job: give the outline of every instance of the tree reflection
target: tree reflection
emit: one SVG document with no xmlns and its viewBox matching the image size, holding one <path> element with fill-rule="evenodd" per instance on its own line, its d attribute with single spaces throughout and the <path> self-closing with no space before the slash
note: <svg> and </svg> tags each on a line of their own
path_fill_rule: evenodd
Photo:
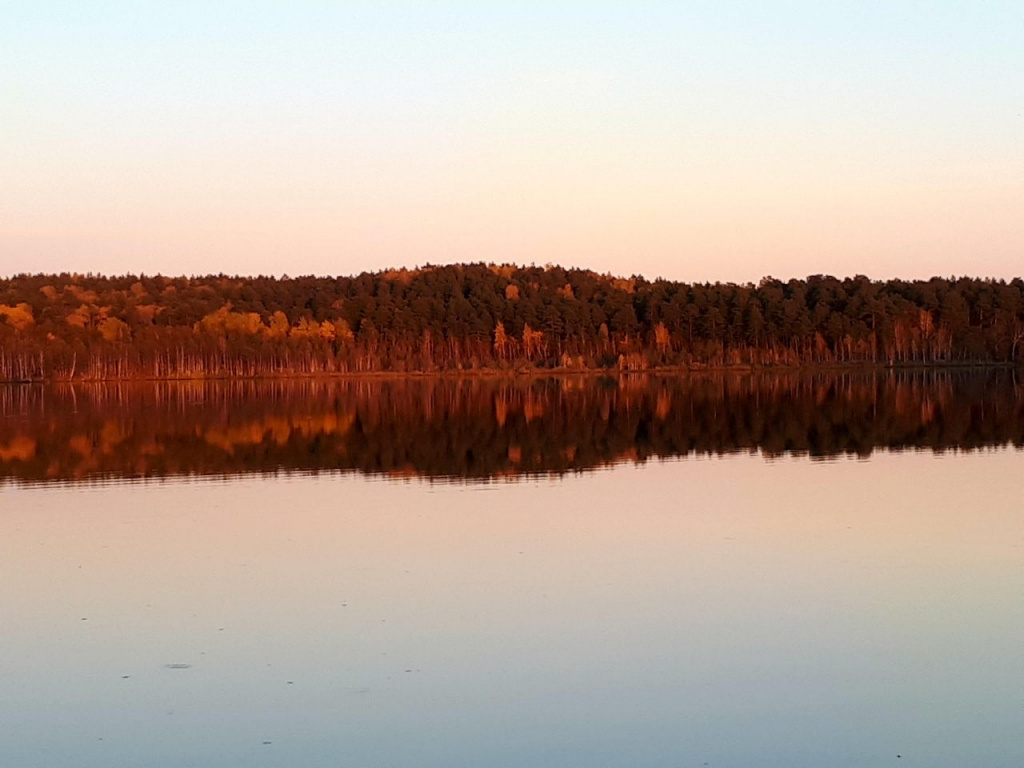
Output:
<svg viewBox="0 0 1024 768">
<path fill-rule="evenodd" d="M 646 376 L 596 377 L 322 380 L 154 383 L 0 387 L 0 479 L 29 482 L 286 472 L 350 471 L 405 477 L 482 479 L 584 471 L 613 463 L 654 458 L 760 451 L 763 455 L 866 456 L 876 449 L 966 450 L 1024 444 L 1024 392 L 1010 371 L 951 371 L 845 374 Z"/>
</svg>

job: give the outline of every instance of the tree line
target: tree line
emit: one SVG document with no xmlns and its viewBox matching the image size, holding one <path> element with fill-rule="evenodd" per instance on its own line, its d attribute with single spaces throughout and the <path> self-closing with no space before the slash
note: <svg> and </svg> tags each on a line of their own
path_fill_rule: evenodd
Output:
<svg viewBox="0 0 1024 768">
<path fill-rule="evenodd" d="M 281 374 L 546 369 L 646 369 L 868 364 L 893 366 L 969 363 L 1017 363 L 1024 349 L 1024 281 L 965 278 L 875 281 L 862 276 L 841 279 L 822 275 L 784 281 L 766 277 L 757 284 L 687 283 L 639 277 L 617 278 L 587 270 L 477 263 L 394 270 L 343 277 L 169 277 L 158 275 L 26 274 L 0 279 L 0 381 L 96 379 L 246 377 Z"/>
<path fill-rule="evenodd" d="M 0 387 L 0 483 L 232 475 L 254 473 L 352 471 L 393 476 L 485 480 L 585 471 L 619 462 L 757 451 L 769 457 L 793 454 L 820 457 L 870 454 L 877 449 L 972 450 L 1024 444 L 1024 390 L 1013 371 L 993 368 L 983 372 L 960 369 L 881 371 L 695 374 L 687 377 L 638 375 L 483 378 L 332 379 L 85 383 Z"/>
</svg>

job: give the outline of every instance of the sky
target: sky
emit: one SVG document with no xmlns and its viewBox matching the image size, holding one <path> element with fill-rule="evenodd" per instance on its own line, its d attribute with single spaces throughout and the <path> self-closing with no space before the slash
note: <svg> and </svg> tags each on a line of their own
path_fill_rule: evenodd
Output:
<svg viewBox="0 0 1024 768">
<path fill-rule="evenodd" d="M 900 277 L 1020 275 L 1024 244 L 1024 7 L 1020 0 L 807 2 L 555 2 L 426 2 L 71 2 L 0 0 L 0 276 L 26 272 L 329 275 L 449 262 L 545 263 L 689 281 L 748 281 L 822 274 Z"/>
</svg>

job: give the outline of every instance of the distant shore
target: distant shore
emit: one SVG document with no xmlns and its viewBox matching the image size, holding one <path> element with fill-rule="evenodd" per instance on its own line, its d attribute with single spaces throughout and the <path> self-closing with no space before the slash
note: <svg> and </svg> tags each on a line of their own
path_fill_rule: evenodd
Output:
<svg viewBox="0 0 1024 768">
<path fill-rule="evenodd" d="M 0 380 L 0 385 L 29 384 L 77 384 L 100 383 L 277 381 L 302 380 L 503 379 L 525 379 L 581 377 L 592 378 L 624 378 L 641 376 L 664 377 L 679 377 L 709 375 L 758 375 L 923 373 L 947 371 L 996 370 L 1013 371 L 1022 367 L 1020 363 L 995 362 L 908 363 L 828 363 L 796 365 L 759 366 L 742 364 L 725 366 L 664 366 L 634 369 L 562 368 L 528 368 L 510 369 L 484 368 L 457 370 L 295 372 L 271 372 L 246 376 L 230 375 L 199 375 L 96 377 L 14 379 Z"/>
<path fill-rule="evenodd" d="M 1024 281 L 963 278 L 875 281 L 863 276 L 841 278 L 819 275 L 785 281 L 766 277 L 757 284 L 689 283 L 597 274 L 591 270 L 473 263 L 367 273 L 350 277 L 251 278 L 210 275 L 203 277 L 60 275 L 20 275 L 0 280 L 0 381 L 247 378 L 314 376 L 527 376 L 578 373 L 609 375 L 638 372 L 680 374 L 703 370 L 761 370 L 946 367 L 1019 364 L 1024 358 Z"/>
</svg>

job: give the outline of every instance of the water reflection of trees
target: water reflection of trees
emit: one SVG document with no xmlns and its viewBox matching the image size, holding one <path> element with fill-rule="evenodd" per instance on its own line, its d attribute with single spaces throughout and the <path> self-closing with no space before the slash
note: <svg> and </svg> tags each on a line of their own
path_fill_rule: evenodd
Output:
<svg viewBox="0 0 1024 768">
<path fill-rule="evenodd" d="M 0 478 L 29 482 L 117 477 L 158 477 L 258 472 L 346 470 L 400 476 L 482 479 L 523 474 L 576 472 L 620 461 L 758 450 L 767 455 L 867 455 L 877 449 L 967 450 L 1024 443 L 1024 392 L 1009 371 L 928 373 L 697 376 L 670 379 L 657 377 L 508 379 L 215 382 L 0 387 Z"/>
</svg>

